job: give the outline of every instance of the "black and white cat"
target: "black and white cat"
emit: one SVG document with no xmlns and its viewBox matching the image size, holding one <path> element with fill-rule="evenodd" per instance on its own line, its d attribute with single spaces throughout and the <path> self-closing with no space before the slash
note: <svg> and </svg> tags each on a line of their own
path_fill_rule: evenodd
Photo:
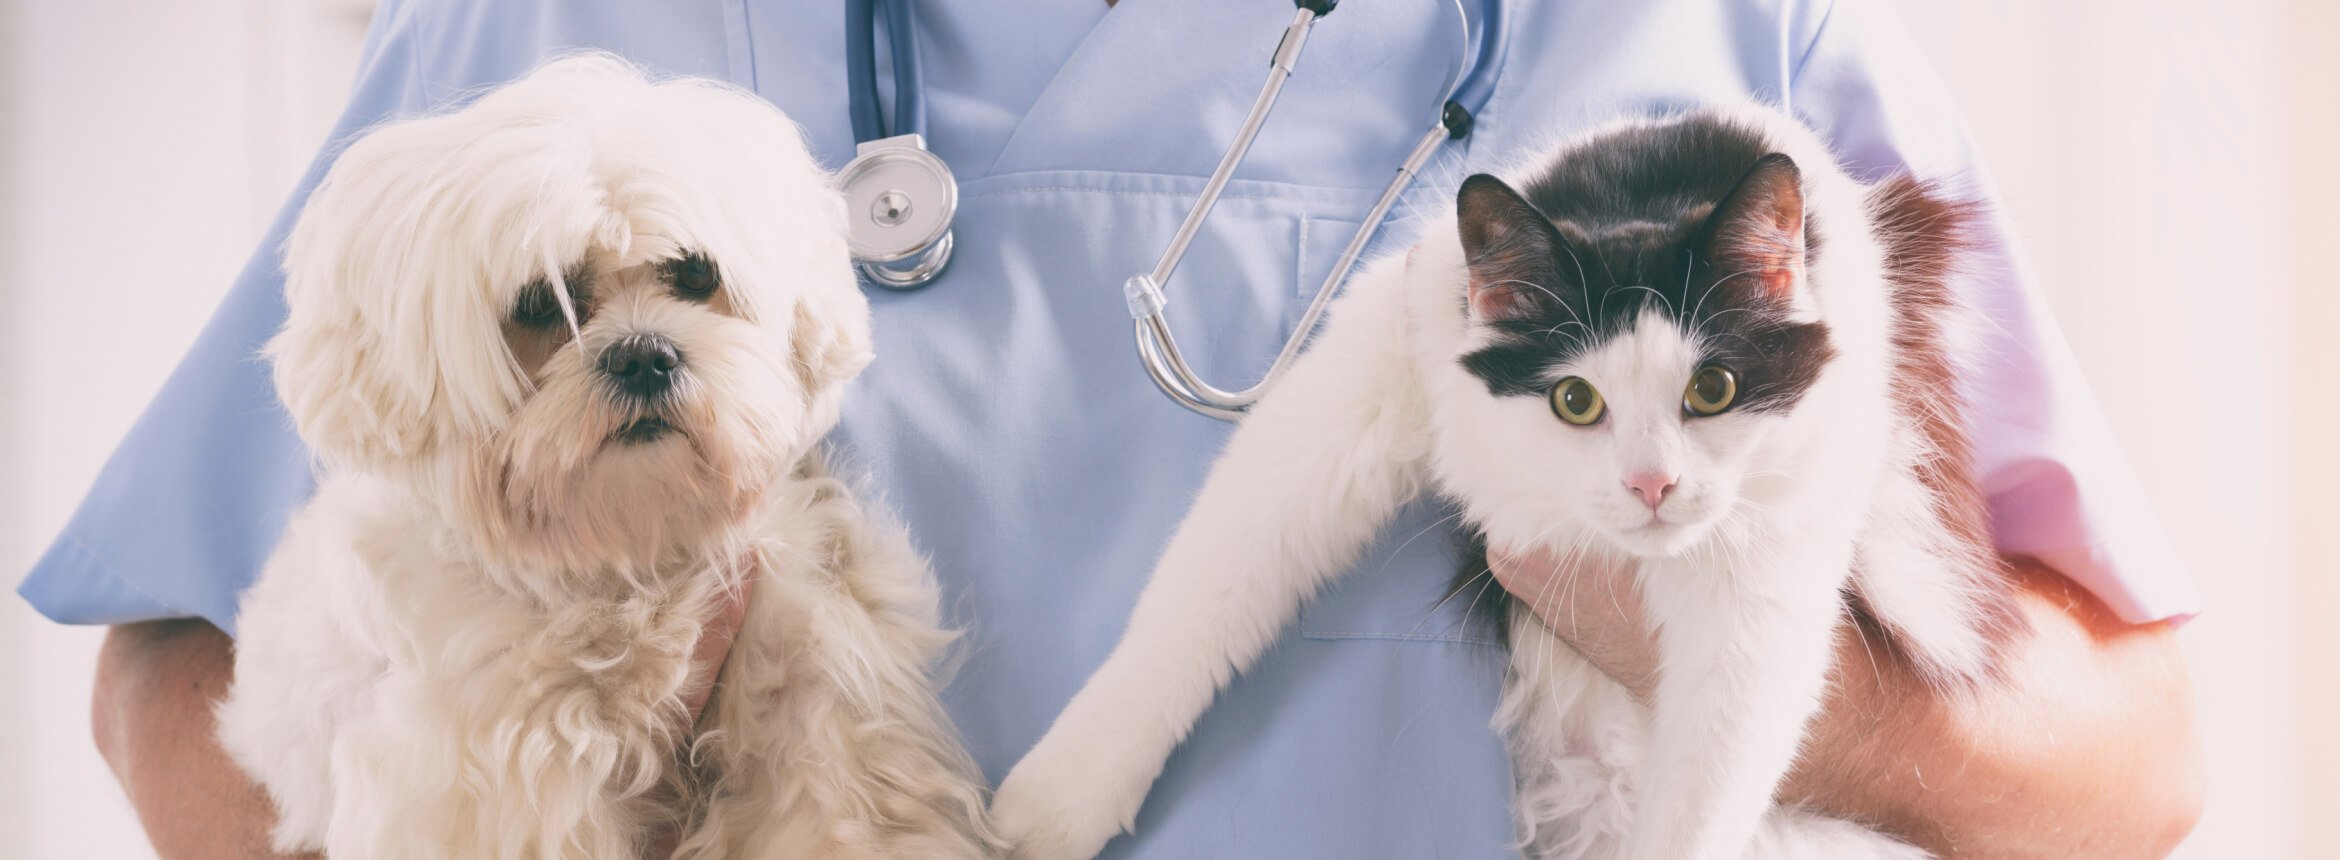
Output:
<svg viewBox="0 0 2340 860">
<path fill-rule="evenodd" d="M 1087 858 L 1130 823 L 1168 756 L 1231 676 L 1251 666 L 1312 594 L 1351 565 L 1400 505 L 1427 489 L 1453 500 L 1490 545 L 1632 561 L 1662 662 L 1653 702 L 1646 708 L 1518 607 L 1510 611 L 1512 658 L 1497 719 L 1514 755 L 1521 844 L 1529 856 L 1634 858 L 1925 857 L 1922 851 L 1861 827 L 1771 802 L 1825 689 L 1840 624 L 1875 623 L 1928 680 L 1952 691 L 1989 677 L 1997 647 L 2019 626 L 1970 474 L 1949 355 L 1961 318 L 1944 285 L 1970 210 L 1906 176 L 1866 187 L 1841 171 L 1820 139 L 1777 110 L 1748 105 L 1619 124 L 1572 140 L 1506 181 L 1480 174 L 1462 184 L 1454 222 L 1435 226 L 1409 255 L 1381 260 L 1353 279 L 1318 341 L 1237 430 L 1143 591 L 1121 643 L 998 791 L 994 822 L 1026 858 Z"/>
</svg>

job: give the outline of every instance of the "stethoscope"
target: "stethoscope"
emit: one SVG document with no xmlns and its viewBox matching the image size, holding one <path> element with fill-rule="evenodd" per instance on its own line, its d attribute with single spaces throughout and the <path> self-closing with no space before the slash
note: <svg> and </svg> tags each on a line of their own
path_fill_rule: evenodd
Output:
<svg viewBox="0 0 2340 860">
<path fill-rule="evenodd" d="M 1469 18 L 1454 0 L 1461 44 L 1434 122 L 1398 168 L 1316 292 L 1295 329 L 1258 383 L 1237 391 L 1226 391 L 1200 380 L 1187 364 L 1164 315 L 1167 299 L 1162 290 L 1259 133 L 1294 68 L 1313 24 L 1333 11 L 1339 0 L 1296 0 L 1297 10 L 1272 55 L 1269 75 L 1243 123 L 1152 270 L 1128 278 L 1122 290 L 1134 322 L 1137 347 L 1149 376 L 1172 400 L 1198 413 L 1228 421 L 1240 417 L 1297 356 L 1331 299 L 1401 194 L 1444 141 L 1465 139 L 1494 89 L 1495 71 L 1504 48 L 1503 0 L 1486 0 L 1474 52 Z M 957 203 L 956 185 L 946 164 L 924 147 L 924 115 L 912 0 L 847 0 L 847 44 L 856 157 L 839 173 L 851 216 L 850 241 L 858 268 L 875 284 L 897 290 L 913 290 L 931 283 L 947 263 L 951 252 L 950 222 Z M 885 5 L 896 96 L 891 127 L 881 127 L 877 102 L 874 23 L 877 1 Z"/>
<path fill-rule="evenodd" d="M 850 118 L 856 144 L 856 157 L 840 171 L 838 180 L 847 199 L 849 223 L 848 242 L 857 268 L 872 283 L 894 290 L 915 290 L 932 282 L 948 263 L 952 248 L 951 222 L 957 206 L 957 186 L 948 165 L 926 148 L 922 69 L 916 39 L 916 12 L 912 0 L 884 0 L 895 94 L 891 125 L 882 125 L 878 103 L 875 51 L 875 1 L 847 0 L 847 53 Z"/>
</svg>

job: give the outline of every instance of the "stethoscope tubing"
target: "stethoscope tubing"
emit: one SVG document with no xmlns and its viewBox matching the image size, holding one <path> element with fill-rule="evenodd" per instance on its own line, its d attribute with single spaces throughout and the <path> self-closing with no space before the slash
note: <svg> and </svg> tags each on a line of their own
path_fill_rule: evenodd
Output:
<svg viewBox="0 0 2340 860">
<path fill-rule="evenodd" d="M 1129 279 L 1123 285 L 1140 357 L 1152 381 L 1173 400 L 1198 413 L 1225 420 L 1237 420 L 1302 351 L 1325 310 L 1400 196 L 1445 141 L 1467 138 L 1494 91 L 1498 68 L 1507 46 L 1503 0 L 1486 0 L 1474 44 L 1472 22 L 1459 0 L 1449 0 L 1459 24 L 1458 46 L 1437 117 L 1399 166 L 1317 290 L 1293 332 L 1257 384 L 1232 392 L 1202 381 L 1183 356 L 1164 313 L 1168 298 L 1162 292 L 1259 134 L 1297 63 L 1313 25 L 1336 8 L 1338 0 L 1296 0 L 1296 11 L 1276 47 L 1267 78 L 1240 128 L 1152 269 Z M 949 192 L 948 167 L 924 151 L 925 120 L 923 74 L 916 37 L 915 0 L 846 0 L 849 113 L 857 145 L 862 150 L 907 142 L 944 175 Z M 857 265 L 879 285 L 911 290 L 930 282 L 949 257 L 948 201 L 942 201 L 946 215 L 938 239 L 897 256 L 916 264 L 904 268 L 891 259 L 857 260 Z M 875 19 L 883 2 L 894 83 L 894 115 L 889 128 L 878 108 Z M 862 158 L 844 172 L 850 176 Z"/>
<path fill-rule="evenodd" d="M 1264 392 L 1270 382 L 1279 377 L 1301 351 L 1343 281 L 1374 233 L 1362 228 L 1355 232 L 1270 367 L 1252 387 L 1236 392 L 1223 391 L 1201 380 L 1186 363 L 1159 307 L 1136 318 L 1136 336 L 1142 364 L 1158 387 L 1182 405 L 1206 416 L 1229 421 L 1237 420 Z M 1449 135 L 1442 125 L 1425 133 L 1399 170 L 1401 177 L 1387 185 L 1362 224 L 1379 225 L 1413 178 Z"/>
<path fill-rule="evenodd" d="M 1481 114 L 1493 95 L 1499 77 L 1498 72 L 1508 46 L 1508 33 L 1504 5 L 1508 0 L 1486 0 L 1480 20 L 1477 46 L 1467 71 L 1453 89 L 1448 101 L 1460 106 L 1474 118 Z M 1470 28 L 1467 17 L 1462 11 L 1460 0 L 1454 0 L 1458 15 L 1462 18 L 1467 41 Z M 1467 126 L 1456 137 L 1468 134 Z"/>
<path fill-rule="evenodd" d="M 1153 270 L 1130 278 L 1122 287 L 1133 318 L 1136 345 L 1147 374 L 1166 395 L 1191 411 L 1230 422 L 1239 419 L 1301 352 L 1325 310 L 1391 208 L 1443 142 L 1466 137 L 1493 91 L 1494 67 L 1505 47 L 1500 0 L 1489 0 L 1475 51 L 1471 50 L 1469 20 L 1458 0 L 1453 0 L 1462 40 L 1437 119 L 1418 141 L 1351 238 L 1274 361 L 1255 384 L 1239 391 L 1222 390 L 1200 379 L 1185 360 L 1164 313 L 1168 300 L 1161 290 L 1255 138 L 1296 63 L 1309 30 L 1331 7 L 1303 1 L 1278 45 L 1269 75 L 1244 123 Z"/>
<path fill-rule="evenodd" d="M 922 59 L 916 37 L 916 9 L 913 0 L 847 0 L 846 9 L 849 112 L 855 142 L 860 143 L 903 134 L 926 134 Z M 894 85 L 894 109 L 891 126 L 884 125 L 880 111 L 875 52 L 875 20 L 881 1 L 887 21 L 887 40 Z"/>
</svg>

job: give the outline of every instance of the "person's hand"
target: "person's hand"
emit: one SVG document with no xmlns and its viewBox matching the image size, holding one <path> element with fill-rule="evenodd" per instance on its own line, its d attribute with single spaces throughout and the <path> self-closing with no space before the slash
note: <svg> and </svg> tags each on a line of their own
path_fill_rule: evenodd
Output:
<svg viewBox="0 0 2340 860">
<path fill-rule="evenodd" d="M 2184 661 L 2168 623 L 2124 624 L 2089 593 L 2034 560 L 2011 558 L 2018 607 L 2032 633 L 2007 644 L 2003 676 L 1964 696 L 1949 696 L 1922 683 L 1875 631 L 1858 624 L 1842 625 L 1830 693 L 1808 727 L 1801 755 L 1778 789 L 1778 800 L 1879 828 L 1944 858 L 2121 858 L 2165 855 L 2190 831 L 2203 806 L 2204 768 Z M 1557 635 L 1647 703 L 1661 670 L 1630 566 L 1560 562 L 1547 554 L 1489 551 L 1493 576 Z"/>
<path fill-rule="evenodd" d="M 126 793 L 159 857 L 169 860 L 278 858 L 282 860 L 322 860 L 319 854 L 284 855 L 270 850 L 268 836 L 276 812 L 265 792 L 231 760 L 217 739 L 214 713 L 233 676 L 233 640 L 201 619 L 122 624 L 111 628 L 99 658 L 92 707 L 94 741 Z M 695 677 L 716 678 L 743 621 L 750 588 L 723 597 L 693 656 Z M 711 684 L 701 684 L 686 695 L 686 705 L 696 721 L 711 693 Z M 645 856 L 662 859 L 671 851 L 655 849 Z"/>
<path fill-rule="evenodd" d="M 158 856 L 167 860 L 324 860 L 320 854 L 285 855 L 271 850 L 269 836 L 276 812 L 266 793 L 233 762 L 217 739 L 215 711 L 232 678 L 233 641 L 223 632 L 199 618 L 121 624 L 110 628 L 99 656 L 91 706 L 95 746 L 116 776 Z"/>
<path fill-rule="evenodd" d="M 724 592 L 720 597 L 714 615 L 703 630 L 692 656 L 692 676 L 706 679 L 705 683 L 686 690 L 682 697 L 695 726 L 701 717 L 732 646 L 743 624 L 748 602 L 753 593 L 756 578 L 752 570 L 737 590 Z"/>
<path fill-rule="evenodd" d="M 757 580 L 756 571 L 751 570 L 739 589 L 723 593 L 693 652 L 691 676 L 706 680 L 684 691 L 684 703 L 695 727 L 702 719 L 705 706 L 711 697 L 732 646 L 743 624 L 748 603 Z M 665 860 L 671 856 L 681 837 L 671 821 L 654 824 L 643 854 L 645 860 Z"/>
<path fill-rule="evenodd" d="M 1514 597 L 1525 602 L 1541 620 L 1603 672 L 1628 688 L 1639 701 L 1649 702 L 1655 690 L 1658 655 L 1655 636 L 1647 624 L 1634 578 L 1636 565 L 1628 560 L 1610 560 L 1582 555 L 1564 561 L 1543 549 L 1521 554 L 1490 547 L 1488 561 L 1495 580 Z"/>
</svg>

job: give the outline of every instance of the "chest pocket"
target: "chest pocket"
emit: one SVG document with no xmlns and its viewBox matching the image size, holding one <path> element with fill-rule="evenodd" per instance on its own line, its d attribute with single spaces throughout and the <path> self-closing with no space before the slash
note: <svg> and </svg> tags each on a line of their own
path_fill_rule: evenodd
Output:
<svg viewBox="0 0 2340 860">
<path fill-rule="evenodd" d="M 971 616 L 1000 629 L 1061 625 L 1063 616 L 1124 618 L 1232 428 L 1170 403 L 1149 381 L 1137 358 L 1121 281 L 1151 265 L 1204 178 L 1096 171 L 1051 171 L 985 177 L 963 182 L 956 259 L 934 287 L 906 295 L 870 290 L 878 358 L 856 383 L 841 436 L 934 557 L 943 579 L 964 584 Z M 1242 180 L 1233 182 L 1166 290 L 1182 349 L 1196 372 L 1221 385 L 1249 385 L 1270 364 L 1371 201 L 1372 189 L 1331 189 Z M 1332 638 L 1482 640 L 1460 602 L 1439 602 L 1454 568 L 1443 512 L 1426 505 L 1393 525 L 1358 570 L 1305 610 L 1302 632 Z M 1422 219 L 1391 220 L 1376 245 L 1403 248 Z M 1098 660 L 1118 625 L 1099 625 Z"/>
<path fill-rule="evenodd" d="M 1425 499 L 1408 506 L 1382 533 L 1363 559 L 1303 610 L 1299 632 L 1307 638 L 1321 640 L 1364 640 L 1499 646 L 1497 586 L 1474 551 L 1466 548 L 1455 509 L 1440 500 Z M 1466 572 L 1464 556 L 1474 556 Z"/>
<path fill-rule="evenodd" d="M 1311 639 L 1499 645 L 1493 602 L 1485 600 L 1497 587 L 1481 568 L 1458 576 L 1467 554 L 1453 507 L 1435 500 L 1421 500 L 1408 507 L 1383 532 L 1361 562 L 1302 610 L 1300 634 Z M 1300 221 L 1295 300 L 1304 308 L 1349 243 L 1360 222 L 1352 217 L 1312 216 Z M 1426 183 L 1409 190 L 1367 252 L 1397 248 L 1413 241 L 1419 214 L 1451 198 L 1452 190 Z"/>
</svg>

